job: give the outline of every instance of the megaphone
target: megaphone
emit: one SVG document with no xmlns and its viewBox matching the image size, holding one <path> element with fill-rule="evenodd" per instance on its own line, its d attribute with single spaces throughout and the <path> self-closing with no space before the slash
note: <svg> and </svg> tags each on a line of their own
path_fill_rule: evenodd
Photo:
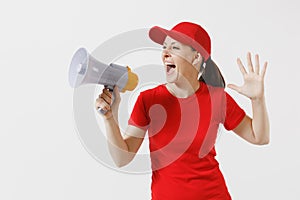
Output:
<svg viewBox="0 0 300 200">
<path fill-rule="evenodd" d="M 69 70 L 69 83 L 72 88 L 76 88 L 81 85 L 88 84 L 99 84 L 103 85 L 111 91 L 113 91 L 114 86 L 117 86 L 120 92 L 124 92 L 128 90 L 131 91 L 135 89 L 138 83 L 138 77 L 135 73 L 131 72 L 130 67 L 126 66 L 126 67 L 112 63 L 107 65 L 99 61 L 89 54 L 85 48 L 79 48 L 75 53 L 72 58 Z M 105 113 L 101 109 L 100 112 Z"/>
</svg>

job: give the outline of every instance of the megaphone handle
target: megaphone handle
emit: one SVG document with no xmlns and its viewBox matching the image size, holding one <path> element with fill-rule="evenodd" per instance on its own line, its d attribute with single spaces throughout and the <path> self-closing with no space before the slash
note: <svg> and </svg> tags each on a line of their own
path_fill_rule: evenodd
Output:
<svg viewBox="0 0 300 200">
<path fill-rule="evenodd" d="M 113 90 L 114 86 L 107 85 L 103 86 L 107 89 L 109 89 L 109 92 L 112 93 L 112 100 L 111 105 L 112 105 L 114 101 L 114 97 Z M 103 110 L 102 108 L 99 108 L 98 111 L 99 112 L 104 115 L 107 113 L 107 110 Z"/>
</svg>

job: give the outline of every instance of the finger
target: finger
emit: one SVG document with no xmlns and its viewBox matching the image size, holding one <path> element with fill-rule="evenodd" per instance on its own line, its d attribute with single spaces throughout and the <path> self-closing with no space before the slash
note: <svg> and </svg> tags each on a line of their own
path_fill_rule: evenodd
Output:
<svg viewBox="0 0 300 200">
<path fill-rule="evenodd" d="M 110 109 L 110 105 L 105 101 L 101 98 L 100 98 L 96 100 L 95 105 L 95 107 L 98 111 L 100 108 L 107 111 L 111 110 Z"/>
<path fill-rule="evenodd" d="M 100 98 L 102 98 L 106 103 L 111 104 L 112 100 L 112 97 L 107 95 L 108 94 L 102 93 Z"/>
<path fill-rule="evenodd" d="M 242 74 L 245 75 L 247 74 L 247 70 L 246 72 L 245 68 L 242 63 L 239 57 L 237 60 L 237 63 Z"/>
<path fill-rule="evenodd" d="M 103 91 L 103 93 L 110 97 L 112 96 L 112 92 L 107 88 L 105 88 L 101 91 Z"/>
<path fill-rule="evenodd" d="M 265 75 L 268 63 L 266 62 L 265 62 L 261 72 L 261 76 L 264 77 Z"/>
<path fill-rule="evenodd" d="M 112 96 L 111 91 L 110 93 L 109 89 L 105 88 L 101 91 L 103 92 L 99 94 L 98 97 L 99 98 L 101 98 L 101 96 L 103 93 L 110 97 Z"/>
<path fill-rule="evenodd" d="M 252 63 L 251 58 L 251 54 L 249 51 L 247 54 L 247 60 L 248 68 L 249 72 L 254 72 Z"/>
<path fill-rule="evenodd" d="M 234 84 L 228 84 L 227 87 L 236 91 L 239 92 L 241 91 L 240 87 Z"/>
<path fill-rule="evenodd" d="M 258 74 L 260 73 L 259 59 L 259 55 L 257 53 L 255 56 L 255 73 Z"/>
</svg>

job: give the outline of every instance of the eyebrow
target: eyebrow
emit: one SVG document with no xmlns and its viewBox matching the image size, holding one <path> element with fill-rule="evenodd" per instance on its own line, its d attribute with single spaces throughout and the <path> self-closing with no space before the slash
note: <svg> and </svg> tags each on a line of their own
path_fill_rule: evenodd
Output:
<svg viewBox="0 0 300 200">
<path fill-rule="evenodd" d="M 178 43 L 176 42 L 172 42 L 171 45 Z M 167 45 L 167 43 L 165 42 L 162 44 Z"/>
</svg>

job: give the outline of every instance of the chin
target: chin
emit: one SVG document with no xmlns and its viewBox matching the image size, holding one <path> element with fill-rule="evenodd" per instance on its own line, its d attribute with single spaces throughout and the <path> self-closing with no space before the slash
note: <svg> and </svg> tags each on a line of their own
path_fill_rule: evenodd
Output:
<svg viewBox="0 0 300 200">
<path fill-rule="evenodd" d="M 171 77 L 166 77 L 166 81 L 169 83 L 175 83 L 177 81 L 177 77 L 175 76 L 169 76 Z"/>
<path fill-rule="evenodd" d="M 170 75 L 166 74 L 166 81 L 169 83 L 173 83 L 177 82 L 177 81 L 179 77 L 178 78 L 178 74 L 179 73 L 175 72 L 174 73 Z"/>
</svg>

